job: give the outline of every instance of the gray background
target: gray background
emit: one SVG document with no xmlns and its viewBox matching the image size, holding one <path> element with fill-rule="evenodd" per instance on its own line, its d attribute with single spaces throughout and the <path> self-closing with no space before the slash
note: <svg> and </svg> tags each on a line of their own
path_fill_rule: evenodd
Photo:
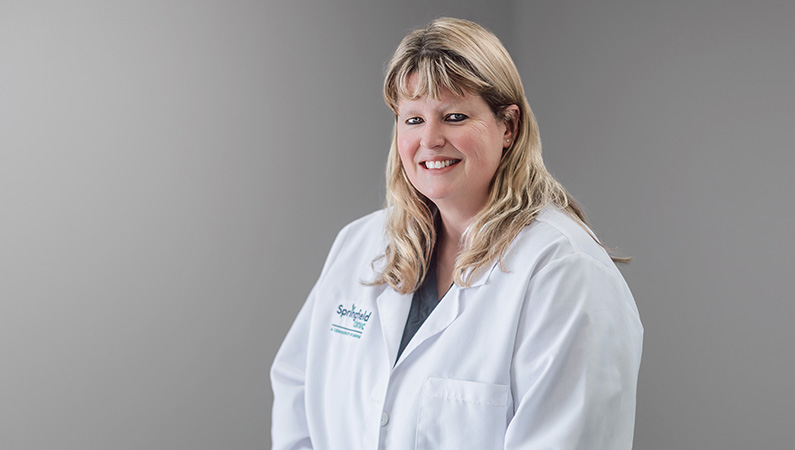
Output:
<svg viewBox="0 0 795 450">
<path fill-rule="evenodd" d="M 588 209 L 594 226 L 606 241 L 636 260 L 622 269 L 636 297 L 647 332 L 639 385 L 636 449 L 791 449 L 795 438 L 795 330 L 788 324 L 793 315 L 795 151 L 795 3 L 791 1 L 635 1 L 377 2 L 335 1 L 104 1 L 0 2 L 0 449 L 255 449 L 268 447 L 271 398 L 268 371 L 273 356 L 318 273 L 338 228 L 379 207 L 392 118 L 380 95 L 384 63 L 407 30 L 444 14 L 474 19 L 497 32 L 515 58 L 540 125 L 548 167 Z"/>
</svg>

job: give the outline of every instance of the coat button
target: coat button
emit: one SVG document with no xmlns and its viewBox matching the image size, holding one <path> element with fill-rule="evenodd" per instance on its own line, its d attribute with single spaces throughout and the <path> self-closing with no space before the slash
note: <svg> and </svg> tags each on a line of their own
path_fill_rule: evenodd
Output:
<svg viewBox="0 0 795 450">
<path fill-rule="evenodd" d="M 380 422 L 380 424 L 382 427 L 387 425 L 389 418 L 388 414 L 386 412 L 382 412 Z"/>
</svg>

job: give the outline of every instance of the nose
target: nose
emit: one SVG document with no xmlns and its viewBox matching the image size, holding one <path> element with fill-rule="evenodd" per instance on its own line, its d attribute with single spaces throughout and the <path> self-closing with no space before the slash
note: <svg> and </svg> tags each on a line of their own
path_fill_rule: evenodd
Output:
<svg viewBox="0 0 795 450">
<path fill-rule="evenodd" d="M 421 145 L 426 148 L 431 149 L 442 148 L 445 144 L 445 140 L 443 132 L 440 125 L 429 122 L 427 122 L 423 128 L 421 139 Z"/>
</svg>

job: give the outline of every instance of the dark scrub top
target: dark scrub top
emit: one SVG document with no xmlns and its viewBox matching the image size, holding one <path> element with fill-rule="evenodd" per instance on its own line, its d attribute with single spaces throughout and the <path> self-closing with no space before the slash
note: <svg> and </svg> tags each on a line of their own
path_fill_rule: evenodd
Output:
<svg viewBox="0 0 795 450">
<path fill-rule="evenodd" d="M 412 338 L 439 302 L 438 295 L 438 287 L 436 273 L 436 253 L 434 250 L 428 272 L 423 282 L 413 295 L 412 302 L 397 355 L 396 362 Z"/>
</svg>

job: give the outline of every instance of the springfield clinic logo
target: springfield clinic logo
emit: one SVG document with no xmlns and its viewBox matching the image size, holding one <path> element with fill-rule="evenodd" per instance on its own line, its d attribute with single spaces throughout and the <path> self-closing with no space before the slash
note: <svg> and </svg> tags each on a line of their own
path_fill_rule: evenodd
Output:
<svg viewBox="0 0 795 450">
<path fill-rule="evenodd" d="M 351 304 L 350 309 L 345 308 L 341 303 L 335 312 L 339 316 L 339 320 L 338 324 L 332 324 L 330 331 L 355 338 L 360 339 L 365 327 L 371 316 L 371 312 L 367 311 L 362 308 L 357 309 L 355 304 Z"/>
</svg>

